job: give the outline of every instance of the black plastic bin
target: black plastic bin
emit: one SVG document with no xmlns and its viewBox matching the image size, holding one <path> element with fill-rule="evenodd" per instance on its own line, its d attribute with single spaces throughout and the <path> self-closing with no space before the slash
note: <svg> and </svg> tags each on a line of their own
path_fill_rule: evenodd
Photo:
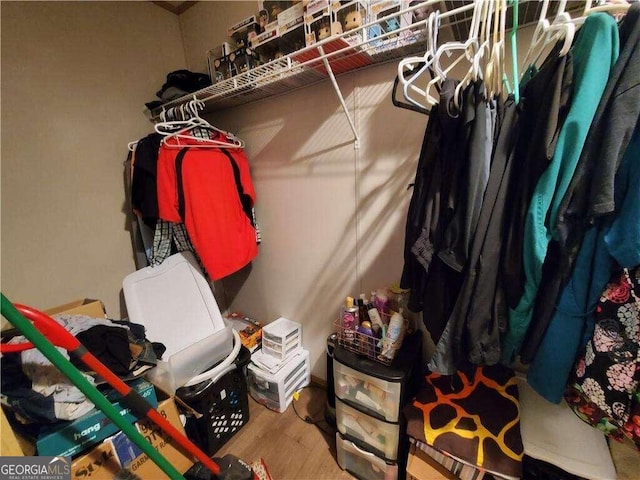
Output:
<svg viewBox="0 0 640 480">
<path fill-rule="evenodd" d="M 179 388 L 176 392 L 176 396 L 202 416 L 188 415 L 185 429 L 187 436 L 203 450 L 213 456 L 223 445 L 249 421 L 249 409 L 247 384 L 245 370 L 251 359 L 249 350 L 242 346 L 235 361 L 236 368 L 222 376 L 215 384 L 210 380 L 192 386 Z"/>
</svg>

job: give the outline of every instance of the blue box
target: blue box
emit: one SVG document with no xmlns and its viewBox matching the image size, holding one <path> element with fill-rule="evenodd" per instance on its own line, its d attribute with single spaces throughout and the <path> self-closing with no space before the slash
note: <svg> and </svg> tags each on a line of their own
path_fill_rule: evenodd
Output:
<svg viewBox="0 0 640 480">
<path fill-rule="evenodd" d="M 95 408 L 94 410 L 75 420 L 58 424 L 50 427 L 43 428 L 36 442 L 38 455 L 51 456 L 72 456 L 100 442 L 106 438 L 118 432 L 119 428 L 99 409 Z M 153 385 L 143 379 L 136 379 L 128 385 L 136 391 L 154 408 L 159 406 Z M 113 390 L 105 395 L 112 403 L 123 417 L 130 423 L 134 423 L 137 419 L 122 402 L 122 396 Z"/>
</svg>

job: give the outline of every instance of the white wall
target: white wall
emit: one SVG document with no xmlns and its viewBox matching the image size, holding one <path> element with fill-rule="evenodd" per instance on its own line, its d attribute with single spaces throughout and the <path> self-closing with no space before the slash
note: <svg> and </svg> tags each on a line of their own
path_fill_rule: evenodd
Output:
<svg viewBox="0 0 640 480">
<path fill-rule="evenodd" d="M 120 292 L 124 276 L 135 269 L 124 207 L 123 170 L 127 143 L 147 134 L 152 127 L 142 113 L 144 103 L 153 99 L 170 71 L 186 67 L 178 17 L 147 2 L 1 2 L 2 74 L 2 291 L 10 300 L 44 308 L 84 297 L 100 298 L 105 302 L 108 313 L 114 317 L 120 317 Z"/>
<path fill-rule="evenodd" d="M 390 98 L 397 61 L 338 77 L 338 81 L 361 138 L 361 148 L 354 151 L 351 131 L 329 81 L 273 98 L 214 113 L 209 118 L 220 127 L 235 132 L 245 140 L 258 198 L 256 210 L 262 228 L 263 240 L 259 255 L 250 268 L 222 281 L 226 305 L 267 322 L 283 316 L 303 323 L 303 344 L 310 352 L 313 374 L 326 379 L 324 350 L 327 335 L 333 331 L 332 324 L 345 297 L 398 282 L 403 266 L 404 227 L 411 192 L 406 186 L 413 181 L 427 116 L 393 107 Z M 206 51 L 226 41 L 226 27 L 256 12 L 254 2 L 200 2 L 180 17 L 188 67 L 197 70 L 206 68 Z M 519 31 L 519 56 L 522 61 L 531 33 L 530 27 Z M 451 35 L 444 28 L 440 36 L 443 42 Z M 433 348 L 425 335 L 425 350 Z M 461 78 L 461 73 L 454 70 L 451 76 Z"/>
<path fill-rule="evenodd" d="M 332 325 L 345 298 L 399 281 L 403 262 L 404 223 L 411 192 L 406 189 L 413 178 L 427 118 L 422 115 L 393 107 L 389 99 L 396 66 L 390 64 L 339 77 L 338 81 L 361 138 L 361 148 L 355 151 L 351 130 L 329 81 L 283 95 L 212 114 L 208 117 L 216 125 L 234 132 L 244 139 L 258 198 L 256 209 L 264 240 L 250 270 L 227 278 L 222 282 L 231 308 L 268 322 L 282 316 L 301 322 L 303 326 L 303 345 L 310 351 L 312 374 L 326 379 L 324 351 L 327 337 L 333 330 Z M 197 69 L 206 65 L 205 51 L 226 41 L 226 27 L 255 12 L 253 2 L 203 2 L 197 4 L 180 17 L 189 69 Z"/>
</svg>

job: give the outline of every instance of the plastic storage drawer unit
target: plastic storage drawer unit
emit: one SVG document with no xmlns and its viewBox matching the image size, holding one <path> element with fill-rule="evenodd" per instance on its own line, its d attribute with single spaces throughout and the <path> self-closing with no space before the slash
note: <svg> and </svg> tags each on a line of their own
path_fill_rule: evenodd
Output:
<svg viewBox="0 0 640 480">
<path fill-rule="evenodd" d="M 292 401 L 294 392 L 309 384 L 310 380 L 310 374 L 309 355 L 308 351 L 301 349 L 299 353 L 288 361 L 279 371 L 274 374 L 264 371 L 252 363 L 247 367 L 247 372 L 250 394 L 254 399 L 268 408 L 280 412 L 284 412 Z"/>
<path fill-rule="evenodd" d="M 420 331 L 405 337 L 402 347 L 391 365 L 387 366 L 340 347 L 335 347 L 333 360 L 334 372 L 334 385 L 336 397 L 353 407 L 368 414 L 389 422 L 399 422 L 401 409 L 411 394 L 420 373 L 417 363 L 420 355 L 421 339 Z"/>
<path fill-rule="evenodd" d="M 301 324 L 287 319 L 282 316 L 273 322 L 264 326 L 262 332 L 262 347 L 263 353 L 268 354 L 278 359 L 283 360 L 301 348 L 302 337 Z"/>
<path fill-rule="evenodd" d="M 336 420 L 338 430 L 349 438 L 362 442 L 364 447 L 380 456 L 384 457 L 388 460 L 393 461 L 397 460 L 400 430 L 400 425 L 396 423 L 390 423 L 374 418 L 351 407 L 339 400 L 336 400 Z"/>
<path fill-rule="evenodd" d="M 339 466 L 360 480 L 397 480 L 398 476 L 398 466 L 395 464 L 390 464 L 379 458 L 372 453 L 367 452 L 359 448 L 352 442 L 344 438 L 338 431 L 336 437 L 337 458 Z"/>
<path fill-rule="evenodd" d="M 334 353 L 334 387 L 337 398 L 345 400 L 358 407 L 390 422 L 397 422 L 399 417 L 400 399 L 402 384 L 398 382 L 392 382 L 363 373 L 340 363 Z M 336 354 L 340 351 L 336 348 Z"/>
</svg>

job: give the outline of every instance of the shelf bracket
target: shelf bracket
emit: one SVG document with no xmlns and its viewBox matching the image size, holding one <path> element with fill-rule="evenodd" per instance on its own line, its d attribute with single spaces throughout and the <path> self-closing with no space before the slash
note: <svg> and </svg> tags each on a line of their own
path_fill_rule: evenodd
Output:
<svg viewBox="0 0 640 480">
<path fill-rule="evenodd" d="M 339 100 L 352 130 L 354 137 L 354 149 L 360 149 L 360 140 L 354 123 L 350 115 L 343 96 L 333 72 L 331 67 L 328 61 L 326 56 L 322 45 L 317 47 L 317 48 L 326 70 L 330 78 Z"/>
</svg>

